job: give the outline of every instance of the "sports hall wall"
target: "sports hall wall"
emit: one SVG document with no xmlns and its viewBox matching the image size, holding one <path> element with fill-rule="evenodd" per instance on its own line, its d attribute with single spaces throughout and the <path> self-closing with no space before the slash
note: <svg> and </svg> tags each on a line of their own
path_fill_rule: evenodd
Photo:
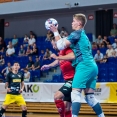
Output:
<svg viewBox="0 0 117 117">
<path fill-rule="evenodd" d="M 60 29 L 63 25 L 66 28 L 69 33 L 70 33 L 72 29 L 71 28 L 72 17 L 74 13 L 66 14 L 56 13 L 58 14 L 49 15 L 45 16 L 29 17 L 24 18 L 26 17 L 17 18 L 9 19 L 5 19 L 5 22 L 9 22 L 9 27 L 5 27 L 5 35 L 6 39 L 8 37 L 12 37 L 15 33 L 18 36 L 24 36 L 26 32 L 28 34 L 30 30 L 34 31 L 38 36 L 41 36 L 46 35 L 47 31 L 45 28 L 45 24 L 44 26 L 46 20 L 49 18 L 53 17 L 54 18 L 58 21 L 59 25 L 59 27 Z M 95 20 L 91 20 L 93 21 L 89 21 L 86 27 L 87 32 L 91 32 L 93 33 L 95 32 L 94 23 L 95 25 Z M 90 13 L 86 13 L 87 15 L 90 14 L 95 14 L 92 12 Z M 87 28 L 90 26 L 92 26 L 91 28 Z M 77 13 L 76 11 L 75 13 Z"/>
<path fill-rule="evenodd" d="M 39 16 L 38 15 L 36 16 L 24 16 L 20 17 L 20 16 L 15 17 L 15 16 L 11 18 L 7 18 L 6 17 L 5 22 L 9 22 L 9 27 L 5 27 L 5 38 L 9 38 L 13 37 L 14 33 L 15 34 L 19 37 L 21 37 L 25 35 L 25 34 L 29 34 L 30 29 L 31 30 L 35 32 L 38 36 L 42 36 L 46 35 L 47 32 L 45 28 L 44 24 L 46 20 L 47 19 L 51 17 L 56 18 L 59 23 L 59 27 L 60 29 L 63 25 L 66 28 L 69 33 L 70 33 L 72 29 L 71 28 L 72 16 L 74 13 L 78 13 L 77 11 L 73 13 L 62 13 L 64 14 L 57 12 L 59 13 L 53 14 L 43 15 L 43 14 Z M 93 11 L 86 11 L 88 12 L 84 12 L 88 18 L 88 15 L 94 15 L 94 20 L 88 20 L 88 22 L 85 28 L 87 33 L 90 33 L 95 34 L 95 12 Z M 113 22 L 116 23 L 117 23 L 117 18 L 113 18 Z M 117 9 L 112 11 L 114 12 L 115 14 L 117 11 Z"/>
<path fill-rule="evenodd" d="M 4 3 L 0 4 L 0 14 L 5 14 L 16 13 L 36 11 L 50 10 L 51 8 L 51 10 L 56 9 L 68 8 L 68 6 L 64 4 L 66 3 L 70 3 L 70 4 L 72 8 L 77 6 L 74 6 L 74 3 L 79 3 L 78 7 L 82 7 L 96 5 L 109 4 L 113 4 L 117 2 L 117 0 L 88 0 L 88 2 L 87 2 L 84 0 L 50 0 L 52 1 L 48 0 L 22 0 L 19 2 L 12 2 Z"/>
</svg>

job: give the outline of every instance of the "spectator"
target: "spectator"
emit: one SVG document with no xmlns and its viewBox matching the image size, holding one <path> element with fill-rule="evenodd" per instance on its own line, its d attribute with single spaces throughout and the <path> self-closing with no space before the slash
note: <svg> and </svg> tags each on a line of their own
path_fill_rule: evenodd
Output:
<svg viewBox="0 0 117 117">
<path fill-rule="evenodd" d="M 1 41 L 0 43 L 0 52 L 3 53 L 5 52 L 5 48 L 3 44 L 2 43 Z"/>
<path fill-rule="evenodd" d="M 31 55 L 31 51 L 32 51 L 28 45 L 26 52 L 27 57 L 29 55 Z"/>
<path fill-rule="evenodd" d="M 104 36 L 103 42 L 102 42 L 105 46 L 106 48 L 109 43 L 110 45 L 110 42 L 108 38 L 106 37 L 108 36 Z"/>
<path fill-rule="evenodd" d="M 115 38 L 115 43 L 112 44 L 113 49 L 116 49 L 117 47 L 117 38 Z"/>
<path fill-rule="evenodd" d="M 55 36 L 54 35 L 53 32 L 52 32 L 49 30 L 48 30 L 46 39 L 44 40 L 46 41 L 50 41 L 51 37 Z"/>
<path fill-rule="evenodd" d="M 34 37 L 33 39 L 33 35 L 30 35 L 30 38 L 28 42 L 29 46 L 33 46 L 36 41 Z"/>
<path fill-rule="evenodd" d="M 27 68 L 24 68 L 24 82 L 29 82 L 30 80 L 30 73 Z"/>
<path fill-rule="evenodd" d="M 101 35 L 100 34 L 96 40 L 96 43 L 99 44 L 101 44 L 103 40 Z"/>
<path fill-rule="evenodd" d="M 47 48 L 43 59 L 45 60 L 50 59 L 51 59 L 51 56 L 52 52 Z"/>
<path fill-rule="evenodd" d="M 4 46 L 5 48 L 6 44 L 2 37 L 0 37 L 0 41 Z"/>
<path fill-rule="evenodd" d="M 113 24 L 113 29 L 111 29 L 110 34 L 110 35 L 114 37 L 117 36 L 117 24 Z"/>
<path fill-rule="evenodd" d="M 30 35 L 34 35 L 35 39 L 37 39 L 37 35 L 32 31 L 30 31 Z"/>
<path fill-rule="evenodd" d="M 11 44 L 12 46 L 12 43 L 13 42 L 9 41 L 7 47 L 8 49 Z"/>
<path fill-rule="evenodd" d="M 31 52 L 32 55 L 38 55 L 38 49 L 35 43 L 33 46 L 33 48 Z"/>
<path fill-rule="evenodd" d="M 12 40 L 12 44 L 14 47 L 17 46 L 18 42 L 17 36 L 15 34 L 14 37 Z"/>
<path fill-rule="evenodd" d="M 102 44 L 99 44 L 98 47 L 99 49 L 102 48 Z"/>
<path fill-rule="evenodd" d="M 0 78 L 0 83 L 4 83 L 2 78 L 1 80 Z"/>
<path fill-rule="evenodd" d="M 115 50 L 115 57 L 117 57 L 117 48 L 115 48 L 114 52 Z"/>
<path fill-rule="evenodd" d="M 26 35 L 25 35 L 23 43 L 24 43 L 24 47 L 27 46 L 28 46 L 29 37 Z"/>
<path fill-rule="evenodd" d="M 101 62 L 103 58 L 103 54 L 99 52 L 101 51 L 100 50 L 97 50 L 97 52 L 94 57 L 95 61 L 97 62 Z"/>
<path fill-rule="evenodd" d="M 97 44 L 94 42 L 92 44 L 92 50 L 97 50 L 98 48 Z"/>
<path fill-rule="evenodd" d="M 29 61 L 26 67 L 29 71 L 30 70 L 32 69 L 32 66 L 34 63 L 31 56 L 29 56 Z"/>
<path fill-rule="evenodd" d="M 106 52 L 107 58 L 112 57 L 114 57 L 115 52 L 111 45 L 108 45 L 109 50 L 108 48 Z"/>
<path fill-rule="evenodd" d="M 19 56 L 25 56 L 25 51 L 23 45 L 21 45 L 20 48 L 19 52 Z"/>
<path fill-rule="evenodd" d="M 9 45 L 9 47 L 6 52 L 6 56 L 13 56 L 15 54 L 15 50 L 13 46 L 11 45 L 13 44 Z"/>
<path fill-rule="evenodd" d="M 36 70 L 40 68 L 40 65 L 39 58 L 40 57 L 36 56 L 36 61 L 32 66 L 32 70 Z"/>
<path fill-rule="evenodd" d="M 105 55 L 102 60 L 102 61 L 99 62 L 101 63 L 106 63 L 107 61 L 107 56 Z"/>
<path fill-rule="evenodd" d="M 5 63 L 5 61 L 2 55 L 0 55 L 0 65 L 4 65 Z"/>
<path fill-rule="evenodd" d="M 12 71 L 12 67 L 10 62 L 7 63 L 7 67 L 6 67 L 2 70 L 2 74 L 6 77 L 8 73 Z M 6 71 L 5 73 L 3 72 Z"/>
<path fill-rule="evenodd" d="M 6 45 L 3 39 L 2 38 L 1 36 L 0 39 L 0 52 L 4 53 L 3 52 L 5 51 Z"/>
<path fill-rule="evenodd" d="M 105 48 L 105 46 L 102 42 L 101 47 L 101 48 Z"/>
<path fill-rule="evenodd" d="M 63 38 L 68 36 L 68 34 L 64 27 L 61 28 L 60 36 Z"/>
<path fill-rule="evenodd" d="M 43 60 L 44 56 L 44 50 L 41 50 L 40 59 L 41 60 Z"/>
</svg>

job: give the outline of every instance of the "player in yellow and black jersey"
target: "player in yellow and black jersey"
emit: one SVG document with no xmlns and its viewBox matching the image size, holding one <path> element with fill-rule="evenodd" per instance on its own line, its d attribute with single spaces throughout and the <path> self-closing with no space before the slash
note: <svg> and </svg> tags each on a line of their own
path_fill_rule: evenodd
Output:
<svg viewBox="0 0 117 117">
<path fill-rule="evenodd" d="M 20 65 L 18 65 L 20 64 L 16 62 L 13 64 L 12 71 L 13 72 L 8 73 L 6 81 L 5 88 L 7 88 L 7 93 L 5 99 L 3 103 L 3 105 L 0 111 L 0 117 L 2 117 L 3 114 L 7 108 L 10 104 L 15 102 L 16 104 L 17 102 L 18 106 L 21 106 L 22 110 L 22 117 L 26 117 L 27 115 L 27 109 L 25 101 L 22 95 L 21 94 L 24 88 L 24 79 L 23 74 L 19 72 Z"/>
</svg>

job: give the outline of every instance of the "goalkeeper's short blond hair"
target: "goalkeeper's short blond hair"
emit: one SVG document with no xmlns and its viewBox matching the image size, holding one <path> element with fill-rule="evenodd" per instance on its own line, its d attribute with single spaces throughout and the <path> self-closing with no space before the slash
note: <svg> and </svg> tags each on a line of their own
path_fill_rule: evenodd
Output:
<svg viewBox="0 0 117 117">
<path fill-rule="evenodd" d="M 76 20 L 80 21 L 83 27 L 84 27 L 87 22 L 87 19 L 85 15 L 83 14 L 74 14 L 73 16 Z"/>
</svg>

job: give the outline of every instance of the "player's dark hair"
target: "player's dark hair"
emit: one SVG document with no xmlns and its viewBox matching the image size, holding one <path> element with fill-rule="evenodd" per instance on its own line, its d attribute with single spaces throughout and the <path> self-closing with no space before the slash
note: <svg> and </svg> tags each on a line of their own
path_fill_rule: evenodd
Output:
<svg viewBox="0 0 117 117">
<path fill-rule="evenodd" d="M 24 70 L 28 71 L 27 67 L 26 69 L 25 67 Z"/>
<path fill-rule="evenodd" d="M 55 41 L 55 37 L 53 35 L 50 39 L 50 41 Z"/>
<path fill-rule="evenodd" d="M 13 65 L 15 64 L 19 64 L 19 62 L 14 62 Z"/>
</svg>

